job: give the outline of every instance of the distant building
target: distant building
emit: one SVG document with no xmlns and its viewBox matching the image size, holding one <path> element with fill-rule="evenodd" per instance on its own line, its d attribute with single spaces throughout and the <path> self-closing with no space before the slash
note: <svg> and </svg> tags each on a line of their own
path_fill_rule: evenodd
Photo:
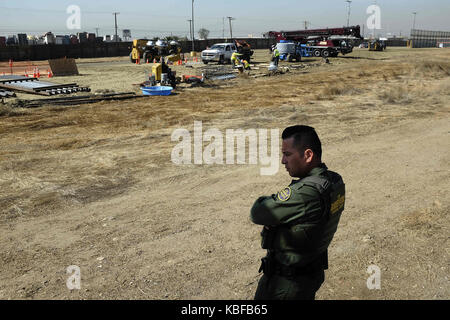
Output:
<svg viewBox="0 0 450 320">
<path fill-rule="evenodd" d="M 52 32 L 47 32 L 44 36 L 44 43 L 47 44 L 55 44 L 55 37 Z"/>
<path fill-rule="evenodd" d="M 28 45 L 36 45 L 37 43 L 38 38 L 35 36 L 30 35 L 26 37 L 28 38 L 27 39 Z"/>
<path fill-rule="evenodd" d="M 60 45 L 64 44 L 64 36 L 60 35 L 56 35 L 55 38 L 55 44 Z"/>
<path fill-rule="evenodd" d="M 77 36 L 72 34 L 71 36 L 70 34 L 70 44 L 78 44 L 79 42 L 79 40 Z"/>
<path fill-rule="evenodd" d="M 22 33 L 20 34 L 18 34 L 18 44 L 21 45 L 28 45 L 27 35 Z"/>
<path fill-rule="evenodd" d="M 6 41 L 6 45 L 17 45 L 18 43 L 18 41 L 17 36 L 13 35 L 12 36 L 8 36 L 7 40 Z"/>
<path fill-rule="evenodd" d="M 77 33 L 77 38 L 78 36 L 79 43 L 84 43 L 88 41 L 88 33 L 86 32 L 80 32 L 82 33 Z"/>
<path fill-rule="evenodd" d="M 127 29 L 124 29 L 123 32 L 123 37 L 124 41 L 128 41 L 131 40 L 132 36 L 131 35 L 131 30 Z"/>
<path fill-rule="evenodd" d="M 88 34 L 87 38 L 88 42 L 95 42 L 96 36 L 96 34 L 94 33 L 88 33 Z"/>
</svg>

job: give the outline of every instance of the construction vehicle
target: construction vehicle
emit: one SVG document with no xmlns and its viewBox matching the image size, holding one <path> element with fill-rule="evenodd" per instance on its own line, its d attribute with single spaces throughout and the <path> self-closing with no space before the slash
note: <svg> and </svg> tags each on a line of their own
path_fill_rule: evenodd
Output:
<svg viewBox="0 0 450 320">
<path fill-rule="evenodd" d="M 145 62 L 152 62 L 155 60 L 159 62 L 161 58 L 165 58 L 169 61 L 179 61 L 181 58 L 181 46 L 175 41 L 171 41 L 169 45 L 165 40 L 150 41 L 146 39 L 134 39 L 133 42 L 132 52 L 130 54 L 130 61 L 135 64 L 138 60 L 142 60 Z"/>
<path fill-rule="evenodd" d="M 307 54 L 306 56 L 322 57 L 326 58 L 331 57 L 337 57 L 339 53 L 344 55 L 353 52 L 353 39 L 362 39 L 360 32 L 360 25 L 348 27 L 338 28 L 312 29 L 293 31 L 270 31 L 265 35 L 271 38 L 275 38 L 278 41 L 277 48 L 280 43 L 291 43 L 291 46 L 280 45 L 281 49 L 287 47 L 291 48 L 286 52 L 281 52 L 284 50 L 280 50 L 281 58 L 291 61 L 295 60 L 300 61 L 303 54 Z"/>
<path fill-rule="evenodd" d="M 210 62 L 218 62 L 219 64 L 223 64 L 230 61 L 232 54 L 237 51 L 237 46 L 233 43 L 220 43 L 212 45 L 212 47 L 202 51 L 201 53 L 201 57 L 204 64 L 208 64 Z"/>
<path fill-rule="evenodd" d="M 181 55 L 181 50 L 182 52 L 181 46 L 177 41 L 171 40 L 168 46 L 168 54 L 169 54 L 166 58 L 166 63 L 172 62 L 176 62 L 180 60 L 182 60 Z"/>
<path fill-rule="evenodd" d="M 242 55 L 241 57 L 244 61 L 245 60 L 250 63 L 251 56 L 255 53 L 253 52 L 255 51 L 251 50 L 251 46 L 244 40 L 234 40 L 237 50 L 238 53 Z"/>
<path fill-rule="evenodd" d="M 386 49 L 386 44 L 384 39 L 375 39 L 370 41 L 369 40 L 368 48 L 369 46 L 369 51 L 382 51 Z"/>
<path fill-rule="evenodd" d="M 130 54 L 130 62 L 135 63 L 139 60 L 143 59 L 144 53 L 146 52 L 147 48 L 147 43 L 150 41 L 147 39 L 134 39 L 133 42 L 132 50 Z"/>
</svg>

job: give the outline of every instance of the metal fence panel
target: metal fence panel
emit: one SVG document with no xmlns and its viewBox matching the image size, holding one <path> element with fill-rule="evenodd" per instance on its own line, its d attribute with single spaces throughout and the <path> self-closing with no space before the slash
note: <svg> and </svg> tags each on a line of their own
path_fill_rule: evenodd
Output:
<svg viewBox="0 0 450 320">
<path fill-rule="evenodd" d="M 444 31 L 434 31 L 428 30 L 413 29 L 411 32 L 411 38 L 414 49 L 415 48 L 437 47 L 439 42 L 443 39 L 450 39 L 450 32 Z"/>
</svg>

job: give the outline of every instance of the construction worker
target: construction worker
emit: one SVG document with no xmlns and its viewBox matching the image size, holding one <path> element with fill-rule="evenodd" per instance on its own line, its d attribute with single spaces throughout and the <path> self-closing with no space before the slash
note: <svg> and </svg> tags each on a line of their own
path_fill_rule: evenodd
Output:
<svg viewBox="0 0 450 320">
<path fill-rule="evenodd" d="M 246 60 L 242 60 L 242 64 L 243 64 L 245 70 L 251 70 L 249 62 Z"/>
<path fill-rule="evenodd" d="M 235 67 L 241 64 L 242 63 L 239 57 L 243 55 L 238 53 L 239 52 L 234 52 L 231 57 L 231 61 L 232 63 Z"/>
<path fill-rule="evenodd" d="M 167 74 L 168 79 L 170 83 L 174 90 L 176 87 L 176 83 L 177 83 L 175 75 L 172 71 L 170 67 L 166 64 L 163 57 L 161 57 L 160 60 L 161 65 L 162 69 L 162 74 Z"/>
<path fill-rule="evenodd" d="M 180 53 L 181 51 L 181 47 L 179 43 L 173 40 L 169 42 L 169 55 L 175 55 Z"/>
<path fill-rule="evenodd" d="M 272 61 L 275 62 L 275 65 L 278 66 L 280 58 L 280 54 L 279 50 L 278 50 L 276 45 L 275 45 L 273 46 L 272 47 Z"/>
</svg>

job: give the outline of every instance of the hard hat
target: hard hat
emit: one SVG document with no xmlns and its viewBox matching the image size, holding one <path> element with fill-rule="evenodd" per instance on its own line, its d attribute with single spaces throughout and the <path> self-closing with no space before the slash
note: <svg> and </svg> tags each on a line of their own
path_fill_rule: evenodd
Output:
<svg viewBox="0 0 450 320">
<path fill-rule="evenodd" d="M 147 44 L 147 46 L 154 46 L 154 42 L 152 41 L 148 41 Z"/>
<path fill-rule="evenodd" d="M 166 42 L 162 40 L 159 40 L 156 42 L 156 46 L 167 46 L 167 42 Z"/>
<path fill-rule="evenodd" d="M 175 44 L 175 46 L 179 44 L 174 40 L 172 40 L 171 42 L 170 40 L 170 45 L 174 46 Z"/>
</svg>

